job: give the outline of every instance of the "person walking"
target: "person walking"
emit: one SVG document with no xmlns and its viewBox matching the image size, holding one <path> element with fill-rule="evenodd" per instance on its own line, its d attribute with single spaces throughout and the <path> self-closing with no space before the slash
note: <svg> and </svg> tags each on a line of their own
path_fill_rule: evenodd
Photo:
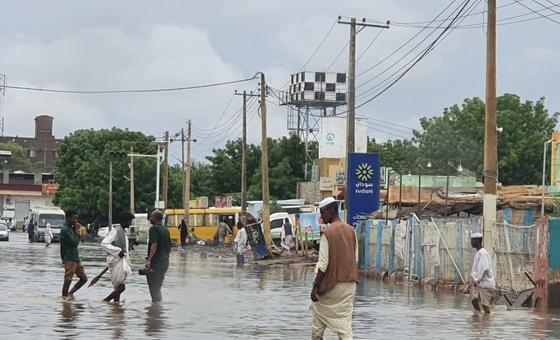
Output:
<svg viewBox="0 0 560 340">
<path fill-rule="evenodd" d="M 80 242 L 80 237 L 78 232 L 77 214 L 73 211 L 70 210 L 66 212 L 66 223 L 62 226 L 60 234 L 60 250 L 61 258 L 64 264 L 64 269 L 65 271 L 62 292 L 62 298 L 73 299 L 75 292 L 81 288 L 87 281 L 87 277 L 79 255 L 78 246 Z M 74 274 L 78 277 L 79 281 L 69 290 Z"/>
<path fill-rule="evenodd" d="M 245 261 L 244 255 L 248 238 L 247 235 L 247 231 L 246 231 L 242 222 L 238 222 L 237 224 L 238 230 L 237 234 L 234 241 L 235 241 L 236 245 L 236 251 L 237 265 L 244 265 Z"/>
<path fill-rule="evenodd" d="M 178 228 L 180 231 L 181 246 L 184 247 L 186 246 L 187 242 L 188 232 L 188 228 L 186 223 L 184 219 L 182 219 L 180 224 Z"/>
<path fill-rule="evenodd" d="M 31 219 L 30 219 L 28 224 L 27 227 L 28 239 L 29 243 L 30 243 L 34 242 L 35 238 L 35 225 Z"/>
<path fill-rule="evenodd" d="M 291 250 L 293 246 L 293 240 L 294 232 L 293 227 L 289 219 L 290 218 L 284 218 L 284 223 L 282 227 L 281 236 L 282 243 L 281 244 L 283 249 L 288 250 L 286 251 L 291 251 Z"/>
<path fill-rule="evenodd" d="M 312 303 L 310 309 L 313 315 L 312 336 L 314 340 L 323 339 L 323 334 L 327 328 L 337 335 L 339 339 L 352 339 L 352 323 L 353 301 L 358 280 L 357 264 L 358 258 L 357 236 L 354 229 L 339 218 L 338 205 L 334 198 L 330 197 L 320 202 L 319 206 L 322 221 L 329 225 L 324 231 L 320 240 L 319 258 L 316 267 L 316 275 L 311 294 Z"/>
<path fill-rule="evenodd" d="M 228 224 L 226 223 L 222 220 L 221 219 L 218 223 L 218 235 L 219 245 L 224 245 L 226 236 L 229 234 L 232 234 L 232 231 Z"/>
<path fill-rule="evenodd" d="M 45 247 L 49 247 L 51 243 L 53 238 L 53 234 L 52 232 L 50 223 L 46 223 L 46 226 L 44 234 L 44 239 L 46 244 Z"/>
<path fill-rule="evenodd" d="M 471 272 L 471 302 L 476 312 L 481 312 L 481 306 L 485 314 L 490 314 L 490 302 L 495 286 L 495 281 L 492 269 L 492 262 L 491 257 L 487 250 L 482 245 L 483 237 L 482 233 L 473 233 L 471 236 L 471 246 L 477 250 L 474 259 Z"/>
<path fill-rule="evenodd" d="M 106 297 L 103 301 L 109 302 L 112 300 L 119 303 L 121 295 L 125 290 L 125 284 L 128 277 L 131 273 L 131 268 L 129 260 L 129 242 L 127 234 L 125 230 L 131 226 L 134 215 L 129 212 L 122 212 L 118 218 L 120 225 L 113 227 L 102 241 L 101 244 L 102 248 L 107 252 L 107 264 L 111 272 L 111 280 L 114 289 L 112 293 Z"/>
<path fill-rule="evenodd" d="M 148 270 L 146 275 L 152 302 L 156 303 L 162 300 L 161 288 L 169 265 L 169 254 L 171 250 L 171 244 L 169 231 L 162 225 L 163 213 L 159 210 L 154 210 L 150 215 L 150 222 L 153 224 L 149 231 L 149 240 L 148 244 L 149 250 L 148 258 L 145 266 Z"/>
</svg>

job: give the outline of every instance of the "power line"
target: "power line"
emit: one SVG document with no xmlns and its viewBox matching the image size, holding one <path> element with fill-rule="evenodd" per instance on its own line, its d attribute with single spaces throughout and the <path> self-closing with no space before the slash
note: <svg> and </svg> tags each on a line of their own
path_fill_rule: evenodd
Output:
<svg viewBox="0 0 560 340">
<path fill-rule="evenodd" d="M 163 88 L 145 89 L 110 90 L 64 90 L 60 89 L 44 88 L 20 86 L 13 86 L 7 85 L 1 87 L 7 89 L 47 92 L 60 93 L 77 94 L 107 94 L 130 93 L 148 93 L 159 92 L 182 91 L 198 89 L 221 86 L 245 82 L 256 79 L 257 74 L 251 76 L 253 77 L 230 81 L 218 82 L 198 85 L 178 87 Z"/>
<path fill-rule="evenodd" d="M 544 4 L 543 4 L 536 0 L 531 0 L 536 3 L 542 7 L 551 11 L 555 13 L 556 14 L 560 14 L 560 12 L 557 11 L 552 8 L 556 6 L 552 6 L 548 7 Z"/>
<path fill-rule="evenodd" d="M 362 107 L 363 106 L 377 98 L 388 90 L 393 86 L 401 79 L 416 65 L 435 48 L 439 41 L 441 41 L 446 38 L 443 37 L 452 27 L 457 20 L 461 13 L 464 11 L 471 0 L 466 0 L 455 17 L 449 24 L 436 38 L 410 66 L 399 76 L 395 79 L 387 86 L 382 90 L 372 97 L 358 105 L 356 108 Z M 471 5 L 471 12 L 474 7 L 475 6 Z"/>
<path fill-rule="evenodd" d="M 316 55 L 317 53 L 324 44 L 329 36 L 336 25 L 338 21 L 338 19 L 336 19 L 331 26 L 324 37 L 311 55 L 303 65 L 298 71 L 297 73 L 298 73 L 304 70 L 304 69 L 309 63 Z M 289 81 L 283 85 L 279 88 L 283 88 L 290 83 L 289 82 Z"/>
<path fill-rule="evenodd" d="M 433 34 L 438 30 L 435 27 L 429 35 L 428 35 L 412 48 L 408 52 L 393 63 L 387 68 L 375 76 L 364 82 L 357 87 L 360 88 L 371 82 L 387 72 L 392 68 L 408 57 L 410 55 L 424 42 Z M 363 97 L 373 92 L 378 88 L 382 87 L 385 82 L 389 81 L 392 77 L 412 63 L 414 62 L 415 58 L 419 58 L 417 57 L 431 47 L 432 42 L 428 47 L 424 48 L 421 52 L 412 58 L 406 63 L 394 72 L 379 83 L 368 89 L 364 92 L 357 96 L 358 98 Z M 450 18 L 456 10 L 455 10 L 447 17 Z M 473 9 L 476 4 L 472 5 Z M 444 24 L 441 22 L 440 26 Z"/>
<path fill-rule="evenodd" d="M 357 78 L 369 72 L 387 60 L 393 56 L 405 47 L 415 39 L 427 29 L 428 28 L 423 28 L 415 34 L 404 43 L 400 46 L 394 51 L 390 54 L 377 63 L 365 70 L 361 72 L 357 75 Z M 430 25 L 431 24 L 447 11 L 456 1 L 457 0 L 454 0 L 439 13 L 428 25 Z"/>
<path fill-rule="evenodd" d="M 364 50 L 357 59 L 356 61 L 359 61 L 363 56 L 369 49 L 377 40 L 380 36 L 385 30 L 384 29 L 380 29 L 378 33 L 370 43 Z"/>
</svg>

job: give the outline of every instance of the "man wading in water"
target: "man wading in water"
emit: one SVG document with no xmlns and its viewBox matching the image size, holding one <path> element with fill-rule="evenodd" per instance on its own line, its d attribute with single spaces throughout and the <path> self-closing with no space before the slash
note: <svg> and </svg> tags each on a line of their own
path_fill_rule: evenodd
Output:
<svg viewBox="0 0 560 340">
<path fill-rule="evenodd" d="M 340 339 L 352 339 L 352 323 L 353 301 L 358 280 L 357 265 L 358 258 L 357 239 L 354 229 L 339 218 L 337 202 L 330 196 L 319 203 L 319 207 L 322 220 L 329 225 L 324 231 L 320 240 L 319 258 L 316 267 L 316 276 L 311 294 L 312 303 L 310 309 L 313 315 L 312 334 L 312 340 L 323 339 L 323 335 L 326 328 L 330 329 Z"/>
<path fill-rule="evenodd" d="M 103 300 L 109 302 L 112 300 L 119 303 L 121 294 L 125 291 L 125 283 L 128 277 L 131 273 L 131 269 L 128 257 L 129 246 L 128 237 L 125 230 L 131 226 L 134 215 L 129 212 L 124 212 L 119 215 L 119 226 L 113 227 L 101 243 L 102 248 L 108 253 L 107 260 L 108 267 L 111 271 L 111 279 L 114 289 L 112 293 Z"/>
<path fill-rule="evenodd" d="M 60 233 L 60 250 L 61 258 L 64 264 L 64 268 L 65 272 L 62 293 L 63 298 L 73 299 L 73 294 L 83 286 L 87 281 L 87 277 L 85 273 L 83 265 L 81 263 L 78 250 L 78 246 L 80 243 L 80 238 L 78 231 L 77 214 L 70 210 L 66 212 L 66 222 L 62 227 Z M 78 276 L 79 280 L 72 288 L 69 292 L 69 289 L 74 275 Z"/>
<path fill-rule="evenodd" d="M 473 263 L 471 274 L 471 302 L 476 312 L 481 312 L 481 305 L 485 314 L 490 314 L 490 308 L 489 308 L 491 297 L 495 288 L 495 282 L 492 270 L 492 261 L 490 255 L 487 250 L 482 247 L 483 234 L 479 233 L 473 233 L 471 237 L 471 246 L 477 250 Z"/>
</svg>

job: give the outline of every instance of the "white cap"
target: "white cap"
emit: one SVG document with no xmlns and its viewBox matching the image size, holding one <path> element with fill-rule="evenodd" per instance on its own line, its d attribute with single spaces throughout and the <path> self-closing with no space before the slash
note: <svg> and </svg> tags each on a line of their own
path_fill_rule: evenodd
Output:
<svg viewBox="0 0 560 340">
<path fill-rule="evenodd" d="M 334 203 L 337 201 L 332 197 L 328 197 L 324 199 L 319 203 L 319 204 L 318 208 L 320 209 L 332 203 Z"/>
<path fill-rule="evenodd" d="M 478 238 L 483 238 L 483 234 L 482 233 L 478 233 L 478 232 L 476 233 L 472 233 L 471 238 L 471 239 Z"/>
</svg>

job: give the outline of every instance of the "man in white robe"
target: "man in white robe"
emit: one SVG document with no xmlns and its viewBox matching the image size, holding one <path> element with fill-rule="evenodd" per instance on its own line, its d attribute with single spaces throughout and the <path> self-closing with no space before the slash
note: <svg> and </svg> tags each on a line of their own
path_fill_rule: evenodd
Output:
<svg viewBox="0 0 560 340">
<path fill-rule="evenodd" d="M 357 271 L 358 249 L 357 237 L 353 228 L 341 220 L 338 215 L 338 205 L 332 197 L 324 200 L 319 204 L 322 221 L 328 225 L 321 237 L 320 244 L 319 257 L 316 267 L 316 277 L 311 294 L 312 303 L 310 309 L 313 315 L 312 334 L 312 340 L 323 339 L 323 334 L 327 328 L 343 340 L 352 339 L 352 321 L 353 303 L 358 277 Z"/>
<path fill-rule="evenodd" d="M 53 238 L 53 234 L 52 232 L 50 223 L 46 223 L 46 226 L 44 234 L 44 238 L 47 248 L 51 243 Z"/>
<path fill-rule="evenodd" d="M 134 218 L 134 215 L 128 212 L 124 212 L 119 215 L 119 221 L 120 225 L 112 228 L 104 239 L 102 240 L 101 245 L 108 254 L 107 259 L 107 264 L 111 272 L 111 279 L 114 289 L 112 293 L 103 300 L 109 302 L 112 300 L 119 303 L 121 294 L 125 291 L 125 283 L 128 277 L 131 273 L 131 268 L 129 260 L 129 246 L 128 237 L 125 231 L 131 225 Z"/>
<path fill-rule="evenodd" d="M 237 228 L 238 226 L 238 231 L 234 241 L 235 241 L 236 245 L 236 252 L 237 264 L 242 266 L 245 262 L 244 254 L 246 247 L 247 241 L 248 239 L 246 230 L 244 227 L 243 223 L 239 222 L 238 221 Z"/>
</svg>

